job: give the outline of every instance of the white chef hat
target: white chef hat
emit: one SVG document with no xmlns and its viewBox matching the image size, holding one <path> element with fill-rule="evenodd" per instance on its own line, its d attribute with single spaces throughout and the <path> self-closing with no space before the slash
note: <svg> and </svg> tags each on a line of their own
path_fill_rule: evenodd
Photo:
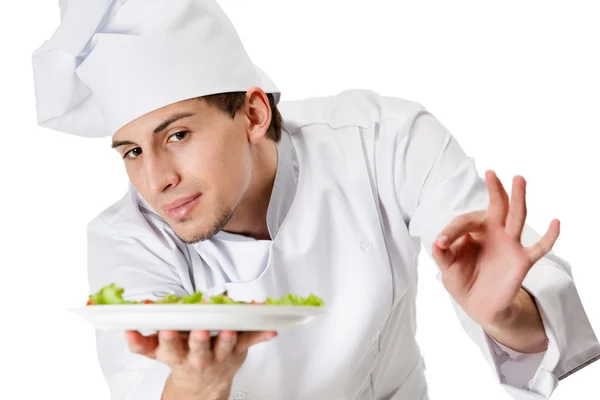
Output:
<svg viewBox="0 0 600 400">
<path fill-rule="evenodd" d="M 51 38 L 33 53 L 33 63 L 38 123 L 44 127 L 80 136 L 91 137 L 110 136 L 127 123 L 151 111 L 176 102 L 205 95 L 237 91 L 244 92 L 254 86 L 260 87 L 279 101 L 280 94 L 274 83 L 250 60 L 235 29 L 215 0 L 61 0 L 61 24 Z"/>
</svg>

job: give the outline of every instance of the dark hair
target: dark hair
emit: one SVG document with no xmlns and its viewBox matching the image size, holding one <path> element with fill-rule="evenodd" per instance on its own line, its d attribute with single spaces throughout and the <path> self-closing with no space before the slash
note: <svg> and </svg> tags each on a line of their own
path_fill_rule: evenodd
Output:
<svg viewBox="0 0 600 400">
<path fill-rule="evenodd" d="M 200 97 L 199 99 L 204 99 L 209 104 L 215 106 L 222 111 L 228 113 L 233 118 L 237 112 L 237 111 L 241 109 L 245 103 L 245 92 L 231 92 L 229 93 L 213 94 Z M 282 117 L 276 105 L 272 94 L 268 93 L 267 95 L 272 114 L 271 122 L 267 130 L 266 135 L 268 138 L 277 142 L 280 140 L 283 121 Z"/>
</svg>

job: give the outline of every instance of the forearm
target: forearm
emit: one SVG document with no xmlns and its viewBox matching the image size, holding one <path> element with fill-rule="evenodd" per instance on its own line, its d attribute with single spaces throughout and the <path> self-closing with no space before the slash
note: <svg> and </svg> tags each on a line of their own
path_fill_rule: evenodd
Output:
<svg viewBox="0 0 600 400">
<path fill-rule="evenodd" d="M 161 400 L 229 400 L 230 385 L 218 384 L 206 386 L 204 388 L 200 389 L 183 381 L 175 379 L 171 374 L 167 380 L 162 395 Z"/>
<path fill-rule="evenodd" d="M 520 353 L 529 354 L 538 353 L 547 350 L 547 339 L 543 323 L 538 309 L 534 299 L 525 289 L 521 288 L 513 304 L 495 324 L 483 327 L 486 332 L 498 342 Z"/>
</svg>

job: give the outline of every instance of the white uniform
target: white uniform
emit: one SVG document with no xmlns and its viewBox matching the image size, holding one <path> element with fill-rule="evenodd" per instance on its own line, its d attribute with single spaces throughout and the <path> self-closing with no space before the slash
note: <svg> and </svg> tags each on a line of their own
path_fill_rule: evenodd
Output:
<svg viewBox="0 0 600 400">
<path fill-rule="evenodd" d="M 267 219 L 272 241 L 261 241 L 222 232 L 209 240 L 193 245 L 184 245 L 133 188 L 121 199 L 89 224 L 89 275 L 91 292 L 113 281 L 124 288 L 131 299 L 156 298 L 164 295 L 224 290 L 237 300 L 258 300 L 291 292 L 307 296 L 311 291 L 324 299 L 331 312 L 327 317 L 297 329 L 283 332 L 275 339 L 253 347 L 233 383 L 232 398 L 255 400 L 305 399 L 427 400 L 423 360 L 415 339 L 415 300 L 417 285 L 417 261 L 422 244 L 430 257 L 433 242 L 442 229 L 458 215 L 488 207 L 487 188 L 472 159 L 466 155 L 451 134 L 419 104 L 366 91 L 348 91 L 332 97 L 280 103 L 284 124 L 283 140 L 278 145 L 278 167 Z M 467 334 L 478 345 L 498 380 L 515 399 L 547 399 L 561 378 L 600 358 L 600 347 L 581 304 L 567 262 L 551 251 L 532 268 L 522 285 L 536 298 L 549 340 L 549 350 L 537 355 L 518 356 L 496 343 L 457 306 L 456 312 Z M 166 365 L 129 352 L 122 332 L 98 332 L 98 355 L 114 400 L 159 400 L 169 369 Z M 521 243 L 529 247 L 541 237 L 526 224 Z"/>
</svg>

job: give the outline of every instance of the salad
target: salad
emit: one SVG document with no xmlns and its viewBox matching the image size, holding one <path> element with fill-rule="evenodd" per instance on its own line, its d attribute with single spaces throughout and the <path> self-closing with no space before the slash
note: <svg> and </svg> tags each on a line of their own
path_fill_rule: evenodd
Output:
<svg viewBox="0 0 600 400">
<path fill-rule="evenodd" d="M 324 306 L 323 300 L 311 293 L 308 297 L 301 297 L 292 293 L 277 299 L 268 296 L 265 302 L 252 301 L 252 302 L 235 301 L 228 296 L 226 292 L 223 294 L 206 298 L 202 292 L 198 291 L 188 296 L 167 295 L 161 299 L 154 301 L 150 300 L 138 301 L 128 301 L 123 299 L 124 289 L 113 283 L 102 288 L 97 293 L 89 295 L 87 306 L 98 305 L 140 304 L 254 304 L 273 305 L 296 306 L 315 306 L 319 307 Z"/>
</svg>

